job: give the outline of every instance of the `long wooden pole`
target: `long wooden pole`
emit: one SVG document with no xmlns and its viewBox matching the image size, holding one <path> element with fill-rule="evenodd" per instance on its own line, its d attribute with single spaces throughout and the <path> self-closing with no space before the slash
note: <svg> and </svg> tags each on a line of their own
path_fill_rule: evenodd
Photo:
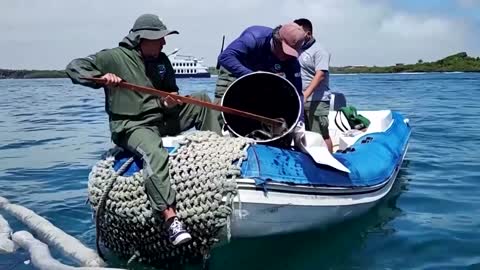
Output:
<svg viewBox="0 0 480 270">
<path fill-rule="evenodd" d="M 275 125 L 282 125 L 283 121 L 266 117 L 232 108 L 227 107 L 209 102 L 199 100 L 191 97 L 181 96 L 176 94 L 147 87 L 135 85 L 127 82 L 119 82 L 117 86 L 135 91 L 142 92 L 162 97 L 170 97 L 175 100 L 178 100 L 184 103 L 192 104 L 201 106 L 226 113 L 234 114 L 240 116 L 260 121 L 268 124 Z M 93 81 L 100 84 L 105 84 L 106 80 L 99 78 L 83 78 L 85 79 Z"/>
</svg>

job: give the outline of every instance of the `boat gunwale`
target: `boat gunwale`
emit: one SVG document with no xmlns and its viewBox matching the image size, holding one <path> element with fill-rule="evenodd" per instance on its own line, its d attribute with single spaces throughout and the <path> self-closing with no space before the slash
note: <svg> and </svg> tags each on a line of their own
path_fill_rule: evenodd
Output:
<svg viewBox="0 0 480 270">
<path fill-rule="evenodd" d="M 408 149 L 409 143 L 407 142 L 401 158 L 395 167 L 391 175 L 390 175 L 381 183 L 375 185 L 369 186 L 344 187 L 332 186 L 317 186 L 309 185 L 291 184 L 275 182 L 269 182 L 262 185 L 256 185 L 255 180 L 253 179 L 236 179 L 238 190 L 251 190 L 267 192 L 269 191 L 283 193 L 289 193 L 303 195 L 358 195 L 377 192 L 383 188 L 397 177 L 391 177 L 397 175 L 404 161 Z"/>
</svg>

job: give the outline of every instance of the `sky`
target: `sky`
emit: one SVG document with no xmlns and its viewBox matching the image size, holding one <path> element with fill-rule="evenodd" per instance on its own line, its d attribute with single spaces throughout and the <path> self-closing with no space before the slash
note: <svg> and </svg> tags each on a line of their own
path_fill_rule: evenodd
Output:
<svg viewBox="0 0 480 270">
<path fill-rule="evenodd" d="M 63 69 L 73 59 L 86 56 L 106 48 L 113 48 L 128 33 L 137 17 L 144 13 L 157 14 L 170 29 L 178 30 L 181 34 L 168 36 L 164 52 L 168 53 L 179 47 L 179 53 L 203 58 L 206 65 L 214 66 L 221 48 L 222 36 L 225 35 L 225 47 L 247 27 L 253 25 L 262 25 L 274 27 L 301 17 L 310 19 L 314 27 L 314 36 L 332 54 L 330 66 L 365 65 L 393 65 L 397 63 L 414 63 L 421 59 L 425 61 L 433 61 L 464 50 L 471 56 L 480 56 L 480 0 L 240 0 L 207 0 L 203 1 L 183 0 L 137 0 L 133 1 L 115 0 L 78 0 L 74 1 L 58 0 L 0 0 L 0 23 L 2 27 L 0 42 L 0 68 L 19 69 Z"/>
</svg>

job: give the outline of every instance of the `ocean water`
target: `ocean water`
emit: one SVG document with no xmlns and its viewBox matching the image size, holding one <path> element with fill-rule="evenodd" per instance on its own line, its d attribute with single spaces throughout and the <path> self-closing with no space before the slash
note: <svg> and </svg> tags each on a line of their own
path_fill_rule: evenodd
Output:
<svg viewBox="0 0 480 270">
<path fill-rule="evenodd" d="M 409 150 L 393 191 L 373 209 L 361 217 L 325 229 L 287 236 L 233 241 L 229 244 L 214 250 L 209 263 L 211 269 L 480 269 L 480 152 L 480 74 L 426 74 L 337 75 L 331 77 L 331 85 L 334 91 L 344 92 L 348 102 L 360 109 L 392 109 L 400 112 L 410 119 L 413 130 Z M 37 80 L 0 80 L 0 195 L 33 210 L 90 247 L 95 249 L 95 230 L 89 206 L 85 204 L 88 173 L 91 167 L 110 146 L 107 118 L 104 112 L 104 92 L 71 84 L 68 79 L 41 79 Z M 0 270 L 34 269 L 31 265 L 23 263 L 28 259 L 28 254 L 21 250 L 13 255 L 0 255 Z M 182 94 L 206 89 L 212 95 L 215 79 L 178 79 Z M 26 228 L 13 217 L 5 215 L 15 231 Z M 53 255 L 66 263 L 72 263 L 52 249 Z M 113 261 L 111 266 L 120 266 Z"/>
</svg>

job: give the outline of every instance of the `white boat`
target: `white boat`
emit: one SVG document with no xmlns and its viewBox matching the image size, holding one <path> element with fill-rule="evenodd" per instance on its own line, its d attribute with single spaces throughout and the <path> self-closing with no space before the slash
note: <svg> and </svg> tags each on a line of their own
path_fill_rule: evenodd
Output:
<svg viewBox="0 0 480 270">
<path fill-rule="evenodd" d="M 168 55 L 174 69 L 176 78 L 210 78 L 211 74 L 208 71 L 208 67 L 203 65 L 203 60 L 189 55 L 182 55 L 178 54 L 179 49 L 175 49 L 173 52 Z"/>
<path fill-rule="evenodd" d="M 253 237 L 294 232 L 323 227 L 363 214 L 389 193 L 395 181 L 407 150 L 410 133 L 407 120 L 397 113 L 388 111 L 363 111 L 359 112 L 373 122 L 366 132 L 360 132 L 354 137 L 347 136 L 334 125 L 335 112 L 330 112 L 330 130 L 334 144 L 338 145 L 333 157 L 341 161 L 351 172 L 347 173 L 320 166 L 303 154 L 282 150 L 282 157 L 270 162 L 266 153 L 256 160 L 249 159 L 249 165 L 258 166 L 258 171 L 247 168 L 248 164 L 241 167 L 251 177 L 237 180 L 241 202 L 232 220 L 232 237 Z M 310 145 L 323 147 L 321 138 L 317 133 L 307 132 L 307 141 L 315 141 Z M 298 173 L 291 165 L 302 162 L 302 173 Z M 270 165 L 263 173 L 261 167 Z M 263 153 L 271 152 L 271 149 L 263 149 Z M 323 160 L 328 160 L 328 153 Z"/>
<path fill-rule="evenodd" d="M 243 178 L 237 179 L 240 202 L 235 203 L 235 210 L 231 220 L 231 237 L 238 238 L 285 234 L 320 228 L 358 216 L 366 212 L 388 194 L 393 186 L 407 151 L 411 130 L 408 120 L 398 113 L 386 110 L 358 112 L 372 122 L 365 132 L 342 131 L 335 125 L 336 111 L 331 111 L 329 116 L 331 137 L 335 146 L 335 153 L 329 154 L 322 138 L 319 134 L 307 131 L 307 148 L 317 147 L 325 149 L 320 159 L 326 161 L 324 165 L 317 164 L 311 157 L 304 153 L 259 144 L 251 146 L 248 150 L 248 159 L 242 163 Z M 328 164 L 332 157 L 341 162 L 350 172 L 339 170 Z M 177 136 L 164 139 L 165 147 L 174 147 Z"/>
<path fill-rule="evenodd" d="M 321 135 L 313 132 L 306 132 L 306 140 L 300 150 L 289 147 L 279 147 L 273 143 L 283 138 L 290 138 L 286 134 L 290 133 L 298 121 L 301 101 L 293 85 L 280 76 L 263 72 L 257 72 L 238 79 L 228 88 L 222 101 L 222 105 L 274 118 L 283 117 L 289 130 L 276 139 L 261 139 L 247 148 L 247 158 L 241 162 L 240 177 L 235 178 L 238 191 L 238 197 L 234 204 L 230 227 L 231 236 L 235 238 L 252 237 L 293 233 L 326 226 L 352 218 L 365 213 L 389 193 L 394 184 L 408 148 L 411 131 L 408 119 L 398 112 L 388 110 L 358 111 L 371 122 L 361 130 L 354 129 L 339 108 L 347 106 L 345 97 L 341 94 L 334 93 L 330 102 L 329 129 L 334 148 L 333 155 L 329 152 Z M 227 128 L 226 136 L 245 136 L 262 125 L 257 121 L 237 116 L 223 114 Z M 179 141 L 183 141 L 183 135 L 163 138 L 163 145 L 171 151 L 175 151 Z M 274 94 L 277 102 L 267 102 Z M 123 160 L 114 166 L 121 166 Z"/>
<path fill-rule="evenodd" d="M 240 203 L 236 204 L 231 226 L 232 237 L 253 237 L 289 233 L 317 228 L 345 220 L 360 215 L 369 209 L 390 192 L 406 153 L 411 131 L 408 120 L 399 113 L 390 110 L 362 111 L 357 112 L 369 120 L 368 128 L 360 130 L 354 129 L 339 108 L 347 106 L 345 95 L 335 92 L 330 100 L 329 131 L 334 147 L 334 154 L 329 152 L 321 135 L 313 132 L 306 132 L 306 141 L 301 152 L 274 144 L 283 137 L 259 139 L 258 143 L 249 147 L 247 158 L 241 165 L 241 179 L 236 179 Z M 237 79 L 227 90 L 222 100 L 222 105 L 254 113 L 268 117 L 285 119 L 288 131 L 285 133 L 291 133 L 300 116 L 301 100 L 292 84 L 283 77 L 266 72 L 255 72 Z M 247 136 L 262 126 L 258 121 L 223 113 L 228 132 L 237 136 Z M 275 96 L 275 102 L 271 102 L 271 96 Z"/>
</svg>

